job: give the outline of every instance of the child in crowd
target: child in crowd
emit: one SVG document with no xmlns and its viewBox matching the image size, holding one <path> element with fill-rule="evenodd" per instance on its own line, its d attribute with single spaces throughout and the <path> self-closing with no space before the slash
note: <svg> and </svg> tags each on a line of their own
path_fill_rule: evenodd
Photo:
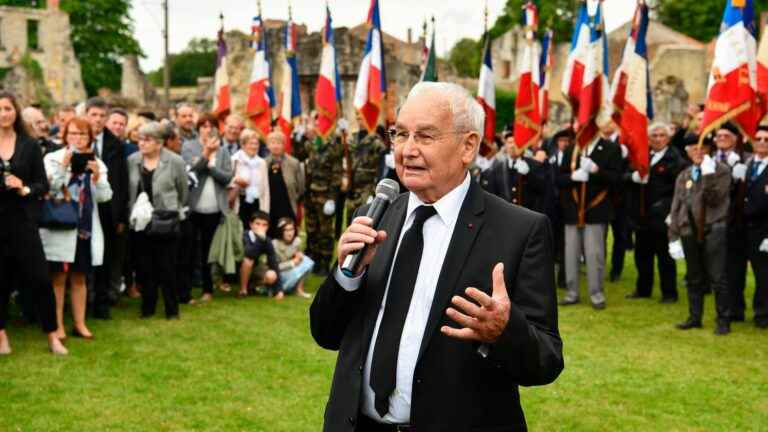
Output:
<svg viewBox="0 0 768 432">
<path fill-rule="evenodd" d="M 241 286 L 237 298 L 245 298 L 248 293 L 248 288 L 251 281 L 255 285 L 261 283 L 265 284 L 270 295 L 274 295 L 276 300 L 282 300 L 284 296 L 282 285 L 279 276 L 279 262 L 271 240 L 267 235 L 269 227 L 269 214 L 257 210 L 250 218 L 250 229 L 244 233 L 244 245 L 245 257 L 240 268 Z M 262 254 L 267 257 L 267 268 L 255 267 Z"/>
<path fill-rule="evenodd" d="M 297 234 L 296 223 L 290 218 L 286 217 L 278 220 L 276 228 L 279 237 L 273 240 L 273 245 L 279 261 L 280 278 L 284 292 L 290 294 L 295 290 L 297 296 L 304 298 L 311 298 L 311 295 L 304 291 L 304 280 L 314 266 L 314 261 L 309 257 L 303 254 L 301 250 L 301 239 Z"/>
</svg>

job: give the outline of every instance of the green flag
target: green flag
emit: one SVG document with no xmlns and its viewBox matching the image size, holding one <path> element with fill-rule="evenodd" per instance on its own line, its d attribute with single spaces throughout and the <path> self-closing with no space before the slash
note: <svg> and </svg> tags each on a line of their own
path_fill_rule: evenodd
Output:
<svg viewBox="0 0 768 432">
<path fill-rule="evenodd" d="M 435 48 L 435 32 L 433 27 L 432 38 L 424 71 L 422 78 L 422 81 L 434 82 L 438 82 L 438 76 L 436 55 Z"/>
</svg>

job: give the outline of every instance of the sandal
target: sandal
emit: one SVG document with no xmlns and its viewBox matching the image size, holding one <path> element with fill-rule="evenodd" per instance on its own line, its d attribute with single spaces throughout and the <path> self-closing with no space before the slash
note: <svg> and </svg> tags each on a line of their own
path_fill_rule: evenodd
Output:
<svg viewBox="0 0 768 432">
<path fill-rule="evenodd" d="M 236 295 L 235 297 L 238 299 L 244 299 L 248 297 L 248 292 L 246 291 L 239 291 Z"/>
</svg>

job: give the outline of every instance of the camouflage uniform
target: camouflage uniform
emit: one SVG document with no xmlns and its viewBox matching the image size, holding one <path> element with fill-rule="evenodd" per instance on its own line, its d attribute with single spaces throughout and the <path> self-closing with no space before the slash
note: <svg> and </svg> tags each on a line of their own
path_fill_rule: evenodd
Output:
<svg viewBox="0 0 768 432">
<path fill-rule="evenodd" d="M 328 216 L 323 213 L 323 207 L 328 200 L 335 201 L 341 187 L 342 167 L 342 145 L 339 137 L 335 136 L 320 144 L 306 140 L 303 145 L 307 155 L 305 162 L 308 190 L 305 201 L 307 241 L 306 254 L 316 261 L 316 269 L 327 270 L 332 260 L 335 245 L 334 230 L 335 215 Z"/>
<path fill-rule="evenodd" d="M 375 194 L 376 185 L 383 156 L 387 146 L 378 134 L 368 134 L 363 132 L 362 135 L 358 134 L 350 150 L 350 157 L 352 165 L 352 182 L 347 198 L 346 204 L 348 220 L 351 221 L 355 211 L 363 205 L 367 203 Z"/>
</svg>

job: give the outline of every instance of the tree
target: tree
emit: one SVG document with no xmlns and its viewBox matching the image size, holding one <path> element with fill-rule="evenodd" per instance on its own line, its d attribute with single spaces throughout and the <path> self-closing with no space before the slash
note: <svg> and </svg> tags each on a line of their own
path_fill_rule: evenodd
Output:
<svg viewBox="0 0 768 432">
<path fill-rule="evenodd" d="M 191 86 L 196 85 L 198 77 L 205 76 L 213 76 L 215 72 L 216 54 L 216 41 L 211 39 L 202 38 L 198 39 L 192 39 L 181 53 L 169 55 L 169 60 L 171 67 L 171 76 L 170 78 L 172 86 Z M 163 83 L 163 78 L 164 66 L 149 74 L 149 79 L 152 84 L 160 87 Z"/>
<path fill-rule="evenodd" d="M 718 35 L 725 5 L 725 1 L 678 0 L 658 0 L 656 10 L 657 18 L 664 24 L 697 40 L 708 42 Z M 768 0 L 754 0 L 755 16 L 759 17 L 762 12 L 768 11 Z"/>
<path fill-rule="evenodd" d="M 99 89 L 104 87 L 115 90 L 119 89 L 121 81 L 121 60 L 124 55 L 144 55 L 133 34 L 133 24 L 129 14 L 130 0 L 61 0 L 61 9 L 69 14 L 71 26 L 71 38 L 76 56 L 80 62 L 84 84 L 89 95 L 95 95 Z"/>
<path fill-rule="evenodd" d="M 468 38 L 464 38 L 456 42 L 456 43 L 450 51 L 448 61 L 454 68 L 459 77 L 470 77 L 477 78 L 479 75 L 482 52 L 482 47 L 481 42 Z"/>
<path fill-rule="evenodd" d="M 540 0 L 534 1 L 539 9 L 540 22 L 539 25 L 540 29 L 551 28 L 554 32 L 556 41 L 568 41 L 573 31 L 574 23 L 575 5 L 573 0 Z M 490 31 L 491 37 L 495 38 L 500 36 L 515 26 L 522 23 L 522 7 L 526 4 L 528 0 L 507 0 L 503 13 L 499 16 Z"/>
</svg>

